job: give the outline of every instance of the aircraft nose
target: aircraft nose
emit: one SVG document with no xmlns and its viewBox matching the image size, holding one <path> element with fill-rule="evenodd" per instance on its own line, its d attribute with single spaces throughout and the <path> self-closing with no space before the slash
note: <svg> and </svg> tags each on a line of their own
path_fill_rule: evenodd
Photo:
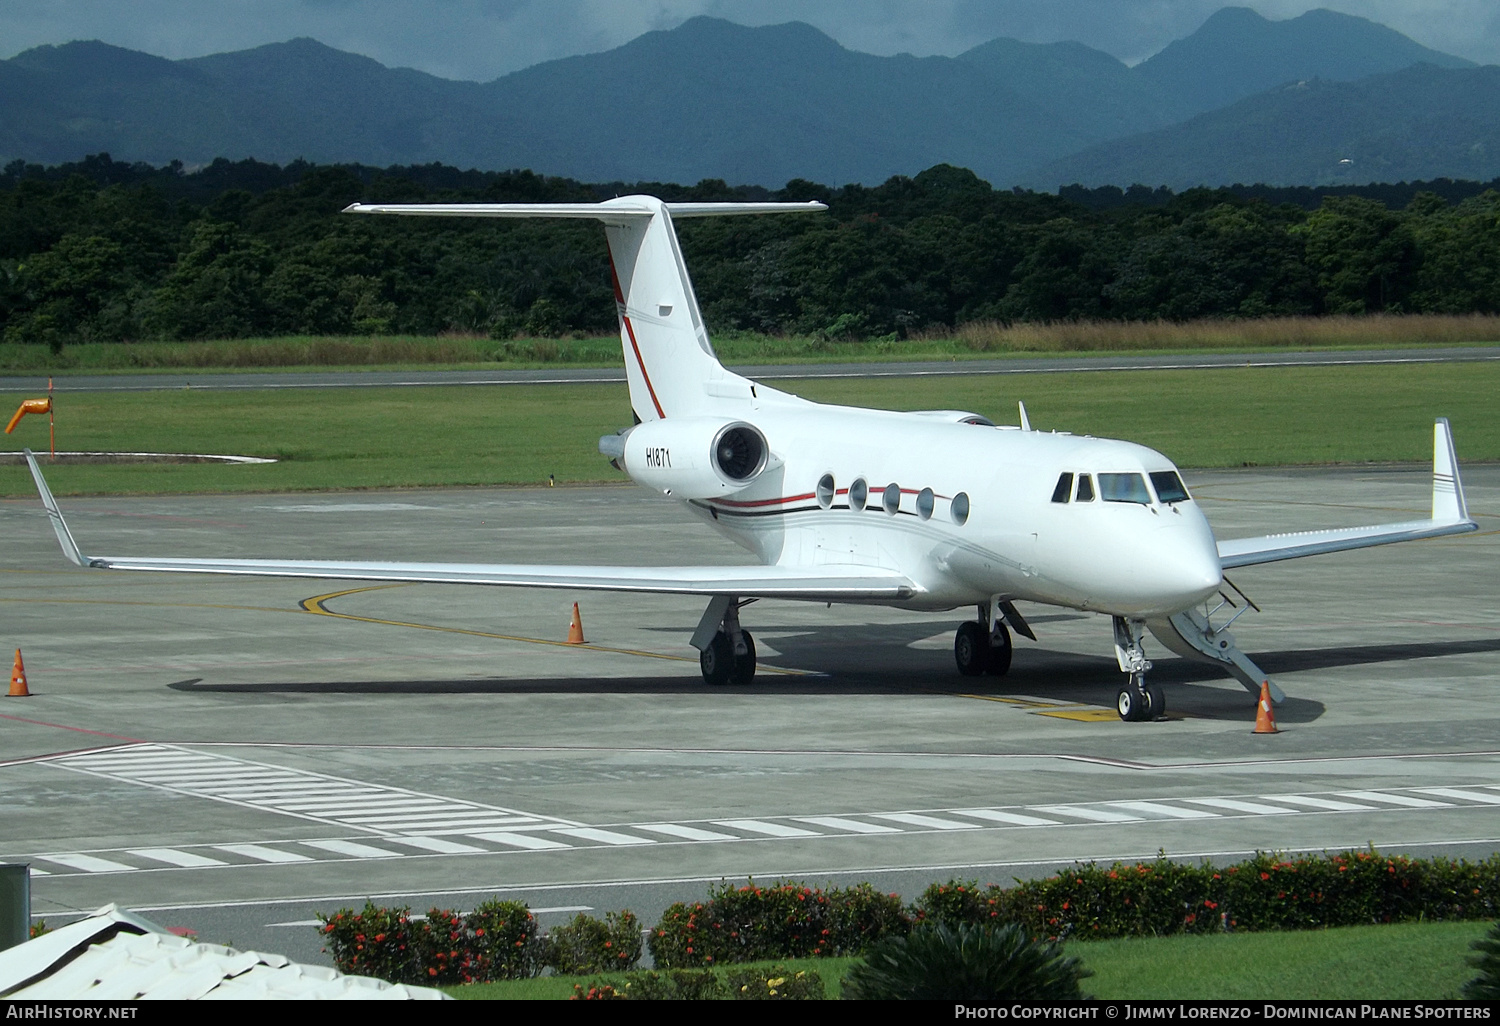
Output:
<svg viewBox="0 0 1500 1026">
<path fill-rule="evenodd" d="M 1135 550 L 1135 568 L 1139 580 L 1148 581 L 1157 611 L 1174 613 L 1191 607 L 1213 595 L 1222 585 L 1222 568 L 1211 532 L 1195 530 L 1184 524 L 1161 528 Z"/>
</svg>

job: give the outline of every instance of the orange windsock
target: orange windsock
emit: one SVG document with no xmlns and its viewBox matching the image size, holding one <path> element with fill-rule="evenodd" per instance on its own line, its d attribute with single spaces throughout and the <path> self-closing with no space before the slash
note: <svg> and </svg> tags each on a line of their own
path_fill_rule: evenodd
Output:
<svg viewBox="0 0 1500 1026">
<path fill-rule="evenodd" d="M 12 433 L 19 422 L 26 414 L 35 413 L 49 413 L 53 410 L 51 397 L 44 398 L 24 400 L 9 422 L 5 430 L 7 434 Z"/>
<path fill-rule="evenodd" d="M 573 611 L 567 640 L 567 644 L 585 644 L 578 602 L 573 604 Z"/>
<path fill-rule="evenodd" d="M 29 697 L 30 695 L 20 648 L 16 650 L 8 697 Z"/>
<path fill-rule="evenodd" d="M 1279 732 L 1273 713 L 1268 681 L 1263 680 L 1257 707 L 1257 716 L 1253 734 L 1273 734 Z"/>
</svg>

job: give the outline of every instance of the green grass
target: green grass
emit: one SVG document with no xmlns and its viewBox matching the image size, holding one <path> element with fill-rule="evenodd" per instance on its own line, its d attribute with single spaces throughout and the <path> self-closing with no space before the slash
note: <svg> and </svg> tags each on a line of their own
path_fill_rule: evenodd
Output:
<svg viewBox="0 0 1500 1026">
<path fill-rule="evenodd" d="M 1318 930 L 1077 942 L 1067 945 L 1067 954 L 1080 958 L 1095 975 L 1083 981 L 1083 991 L 1101 999 L 1247 999 L 1458 999 L 1460 989 L 1476 972 L 1466 964 L 1470 942 L 1486 934 L 1488 922 L 1457 923 L 1415 923 Z M 443 989 L 459 999 L 546 1000 L 572 997 L 574 983 L 586 986 L 598 976 L 541 978 Z M 853 959 L 801 959 L 781 962 L 791 970 L 814 969 L 821 975 L 830 998 L 839 996 L 839 983 Z"/>
<path fill-rule="evenodd" d="M 545 483 L 550 473 L 561 483 L 624 481 L 597 452 L 597 438 L 631 423 L 624 384 L 211 391 L 203 390 L 63 394 L 57 398 L 58 448 L 66 450 L 174 451 L 269 456 L 284 461 L 273 465 L 55 466 L 48 479 L 58 494 L 171 494 Z M 804 380 L 777 385 L 820 401 L 898 409 L 961 408 L 1015 424 L 1017 399 L 1025 400 L 1033 427 L 1138 440 L 1187 467 L 1430 460 L 1432 417 L 1450 416 L 1461 461 L 1500 460 L 1500 363 L 1479 363 L 961 376 L 934 378 Z M 5 448 L 46 449 L 44 417 L 25 417 Z M 34 489 L 23 466 L 0 466 L 0 495 L 30 495 Z M 24 394 L 0 395 L 0 416 L 15 410 Z"/>
<path fill-rule="evenodd" d="M 1081 958 L 1096 975 L 1083 982 L 1084 991 L 1109 999 L 1458 999 L 1461 986 L 1476 974 L 1466 963 L 1470 942 L 1485 935 L 1489 922 L 1462 923 L 1415 923 L 1298 931 L 1081 942 L 1068 945 L 1068 954 Z"/>
</svg>

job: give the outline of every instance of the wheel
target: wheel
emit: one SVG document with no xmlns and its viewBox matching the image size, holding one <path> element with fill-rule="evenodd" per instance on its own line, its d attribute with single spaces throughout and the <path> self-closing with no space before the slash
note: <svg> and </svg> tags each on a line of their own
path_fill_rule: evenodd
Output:
<svg viewBox="0 0 1500 1026">
<path fill-rule="evenodd" d="M 989 659 L 989 649 L 988 638 L 982 625 L 974 620 L 960 624 L 956 632 L 954 647 L 955 662 L 960 673 L 965 676 L 979 676 L 985 672 Z"/>
<path fill-rule="evenodd" d="M 700 652 L 700 667 L 705 682 L 710 685 L 719 686 L 730 683 L 734 667 L 734 663 L 732 646 L 727 635 L 723 631 L 716 633 L 710 644 Z"/>
<path fill-rule="evenodd" d="M 1145 718 L 1148 713 L 1147 703 L 1145 698 L 1132 682 L 1120 688 L 1117 694 L 1117 710 L 1121 720 L 1129 722 L 1136 722 Z"/>
<path fill-rule="evenodd" d="M 1003 623 L 996 623 L 997 630 L 989 637 L 989 658 L 986 670 L 989 674 L 1000 676 L 1007 674 L 1011 665 L 1013 649 L 1010 633 Z"/>
<path fill-rule="evenodd" d="M 1164 719 L 1167 707 L 1163 688 L 1158 684 L 1151 683 L 1146 686 L 1145 691 L 1147 702 L 1147 709 L 1145 718 L 1154 719 Z"/>
<path fill-rule="evenodd" d="M 752 684 L 756 671 L 756 653 L 753 639 L 750 632 L 742 630 L 741 635 L 746 646 L 746 653 L 742 656 L 732 656 L 732 665 L 728 683 L 739 686 Z"/>
</svg>

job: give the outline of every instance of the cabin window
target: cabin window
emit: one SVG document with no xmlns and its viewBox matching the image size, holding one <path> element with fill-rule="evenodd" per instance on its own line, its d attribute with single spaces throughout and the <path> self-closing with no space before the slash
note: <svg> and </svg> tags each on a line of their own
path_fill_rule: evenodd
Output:
<svg viewBox="0 0 1500 1026">
<path fill-rule="evenodd" d="M 966 493 L 958 492 L 950 502 L 950 514 L 953 520 L 957 525 L 962 526 L 966 523 L 970 513 L 970 501 Z"/>
<path fill-rule="evenodd" d="M 919 516 L 923 521 L 930 519 L 934 511 L 935 503 L 934 491 L 930 488 L 924 488 L 919 493 L 916 500 L 916 508 Z"/>
<path fill-rule="evenodd" d="M 1147 505 L 1151 504 L 1151 497 L 1142 475 L 1135 473 L 1099 473 L 1098 477 L 1100 497 L 1107 502 L 1137 503 Z"/>
<path fill-rule="evenodd" d="M 1053 493 L 1051 501 L 1055 503 L 1067 503 L 1070 499 L 1074 475 L 1069 472 L 1061 473 Z"/>
<path fill-rule="evenodd" d="M 1095 499 L 1093 484 L 1091 476 L 1087 474 L 1079 474 L 1078 477 L 1075 501 L 1080 502 L 1091 502 Z"/>
<path fill-rule="evenodd" d="M 836 493 L 835 480 L 832 474 L 824 474 L 818 481 L 815 492 L 817 501 L 820 507 L 824 509 L 830 508 Z"/>
<path fill-rule="evenodd" d="M 897 483 L 890 483 L 884 490 L 882 500 L 883 508 L 889 514 L 894 515 L 900 510 L 901 490 Z"/>
<path fill-rule="evenodd" d="M 1167 504 L 1190 500 L 1190 496 L 1183 485 L 1177 473 L 1172 471 L 1150 473 L 1150 478 L 1157 495 L 1159 501 Z"/>
<path fill-rule="evenodd" d="M 854 479 L 849 490 L 849 501 L 851 510 L 860 511 L 865 509 L 868 496 L 868 488 L 867 483 L 862 477 Z"/>
</svg>

